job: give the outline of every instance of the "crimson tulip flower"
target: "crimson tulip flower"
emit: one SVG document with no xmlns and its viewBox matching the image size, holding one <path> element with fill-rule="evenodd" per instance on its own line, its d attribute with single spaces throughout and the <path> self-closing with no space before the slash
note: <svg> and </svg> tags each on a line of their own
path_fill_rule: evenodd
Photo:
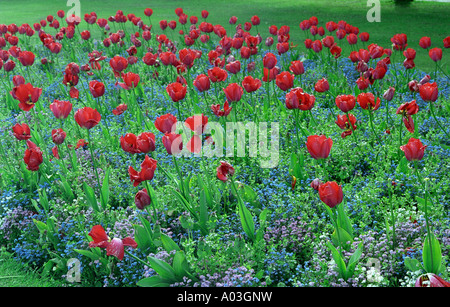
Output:
<svg viewBox="0 0 450 307">
<path fill-rule="evenodd" d="M 343 130 L 344 130 L 341 135 L 342 139 L 352 134 L 353 130 L 356 130 L 356 117 L 352 114 L 348 113 L 348 117 L 347 115 L 339 115 L 337 116 L 337 120 L 334 122 Z M 349 121 L 349 117 L 350 119 L 350 124 Z"/>
<path fill-rule="evenodd" d="M 143 189 L 137 192 L 134 199 L 136 207 L 141 210 L 143 210 L 143 209 L 151 204 L 151 199 L 146 188 Z"/>
<path fill-rule="evenodd" d="M 199 74 L 193 82 L 193 85 L 197 88 L 199 92 L 203 92 L 209 90 L 210 88 L 210 78 L 205 74 Z"/>
<path fill-rule="evenodd" d="M 450 287 L 450 282 L 448 282 L 443 279 L 437 275 L 432 273 L 427 273 L 422 275 L 416 280 L 415 287 Z"/>
<path fill-rule="evenodd" d="M 74 116 L 75 120 L 79 126 L 83 128 L 90 129 L 94 127 L 100 122 L 101 118 L 101 116 L 99 112 L 95 109 L 93 109 L 89 107 L 84 107 L 77 110 Z"/>
<path fill-rule="evenodd" d="M 243 90 L 241 86 L 238 85 L 240 84 L 234 83 L 230 83 L 227 87 L 222 90 L 224 91 L 227 101 L 230 102 L 236 102 L 240 100 L 243 94 Z"/>
<path fill-rule="evenodd" d="M 143 132 L 138 136 L 137 137 L 136 142 L 138 150 L 142 153 L 146 153 L 151 152 L 155 150 L 155 136 L 153 133 L 149 132 Z"/>
<path fill-rule="evenodd" d="M 391 42 L 393 43 L 393 47 L 395 51 L 396 50 L 404 51 L 407 45 L 407 35 L 402 33 L 403 34 L 398 34 L 394 35 L 391 39 Z"/>
<path fill-rule="evenodd" d="M 419 108 L 419 107 L 414 99 L 413 101 L 409 102 L 403 104 L 397 109 L 396 114 L 401 114 L 404 122 L 405 126 L 409 132 L 414 133 L 414 124 L 413 120 L 411 116 L 416 114 L 418 112 Z"/>
<path fill-rule="evenodd" d="M 303 64 L 303 62 L 299 60 L 295 61 L 292 61 L 290 66 L 289 69 L 294 75 L 300 75 L 304 73 L 305 72 Z"/>
<path fill-rule="evenodd" d="M 41 149 L 35 144 L 31 141 L 27 139 L 27 147 L 28 147 L 25 152 L 23 159 L 25 164 L 27 165 L 27 169 L 33 171 L 38 171 L 40 165 L 43 161 L 43 155 Z"/>
<path fill-rule="evenodd" d="M 436 47 L 429 50 L 429 57 L 435 62 L 437 62 L 441 60 L 442 58 L 442 49 L 437 47 Z"/>
<path fill-rule="evenodd" d="M 437 100 L 438 96 L 438 87 L 436 82 L 432 82 L 434 83 L 426 83 L 422 84 L 419 88 L 419 93 L 421 97 L 424 101 L 430 102 L 434 102 Z"/>
<path fill-rule="evenodd" d="M 137 144 L 137 137 L 135 134 L 131 133 L 124 134 L 126 135 L 120 137 L 120 143 L 121 147 L 124 151 L 132 154 L 139 153 L 140 153 L 140 151 Z"/>
<path fill-rule="evenodd" d="M 405 156 L 408 161 L 418 161 L 422 159 L 424 155 L 424 152 L 427 147 L 427 145 L 423 145 L 421 141 L 419 139 L 411 138 L 410 138 L 407 144 L 399 147 L 404 152 Z"/>
<path fill-rule="evenodd" d="M 129 73 L 122 73 L 122 78 L 124 82 L 118 82 L 117 84 L 123 88 L 127 90 L 134 88 L 138 85 L 140 80 L 140 76 L 138 74 L 131 72 L 127 72 Z"/>
<path fill-rule="evenodd" d="M 407 48 L 403 53 L 403 55 L 407 58 L 405 59 L 414 60 L 416 56 L 416 51 L 412 48 Z"/>
<path fill-rule="evenodd" d="M 323 78 L 319 80 L 318 80 L 315 85 L 314 87 L 316 92 L 325 92 L 329 90 L 329 84 L 327 80 L 328 79 Z"/>
<path fill-rule="evenodd" d="M 60 119 L 64 119 L 68 117 L 68 116 L 72 110 L 72 103 L 68 101 L 63 101 L 57 100 L 55 99 L 49 106 L 49 107 L 56 118 Z"/>
<path fill-rule="evenodd" d="M 383 97 L 385 100 L 390 101 L 392 100 L 395 92 L 395 88 L 391 86 L 384 92 Z"/>
<path fill-rule="evenodd" d="M 187 87 L 178 82 L 173 82 L 175 83 L 170 83 L 166 88 L 166 90 L 168 94 L 171 98 L 173 102 L 177 102 L 185 98 L 187 89 Z"/>
<path fill-rule="evenodd" d="M 422 37 L 419 41 L 419 45 L 424 49 L 428 49 L 431 45 L 431 38 L 429 37 Z"/>
<path fill-rule="evenodd" d="M 320 185 L 318 189 L 319 196 L 320 200 L 328 206 L 328 207 L 333 208 L 338 205 L 343 201 L 343 192 L 342 187 L 335 182 L 331 182 L 327 182 Z"/>
<path fill-rule="evenodd" d="M 113 256 L 120 260 L 122 260 L 124 256 L 124 247 L 129 246 L 135 249 L 138 245 L 134 239 L 130 237 L 127 237 L 123 239 L 116 238 L 110 239 L 101 225 L 94 225 L 88 235 L 94 240 L 89 242 L 88 247 L 92 248 L 96 247 L 105 248 L 108 256 Z"/>
<path fill-rule="evenodd" d="M 346 113 L 350 111 L 354 108 L 356 104 L 356 100 L 354 96 L 352 95 L 338 95 L 335 100 L 337 106 L 342 112 Z"/>
<path fill-rule="evenodd" d="M 260 79 L 254 78 L 251 76 L 247 76 L 243 79 L 242 84 L 243 88 L 249 93 L 253 92 L 257 90 L 261 87 L 262 83 Z"/>
<path fill-rule="evenodd" d="M 143 162 L 141 164 L 141 171 L 139 172 L 135 170 L 132 166 L 129 166 L 128 171 L 131 182 L 133 182 L 133 186 L 135 187 L 139 185 L 140 183 L 145 181 L 152 180 L 154 176 L 154 173 L 157 167 L 157 161 L 147 155 L 146 155 Z"/>
<path fill-rule="evenodd" d="M 19 54 L 18 59 L 24 67 L 25 66 L 29 66 L 33 65 L 35 57 L 34 53 L 30 51 L 21 51 Z"/>
<path fill-rule="evenodd" d="M 120 77 L 122 71 L 126 69 L 128 66 L 128 61 L 126 58 L 117 55 L 112 58 L 111 59 L 109 63 L 111 67 L 113 70 L 114 74 L 116 77 Z"/>
<path fill-rule="evenodd" d="M 59 145 L 63 143 L 66 137 L 66 132 L 62 130 L 64 129 L 59 128 L 57 129 L 53 129 L 51 134 L 53 143 L 54 143 L 57 145 Z"/>
<path fill-rule="evenodd" d="M 172 132 L 168 132 L 167 134 L 166 132 L 162 138 L 162 142 L 166 150 L 169 155 L 178 154 L 182 151 L 183 145 L 182 138 L 180 134 L 177 134 Z"/>
<path fill-rule="evenodd" d="M 89 87 L 90 91 L 94 98 L 97 98 L 103 96 L 105 92 L 105 87 L 104 83 L 101 82 L 96 80 L 93 80 L 89 82 Z"/>
<path fill-rule="evenodd" d="M 284 71 L 277 75 L 275 78 L 276 85 L 283 91 L 286 91 L 292 88 L 293 87 L 294 79 L 295 76 L 289 72 L 288 71 Z"/>
<path fill-rule="evenodd" d="M 25 123 L 21 124 L 16 124 L 12 127 L 13 133 L 17 140 L 27 140 L 31 138 L 31 132 L 29 126 Z"/>
<path fill-rule="evenodd" d="M 116 108 L 112 110 L 112 113 L 117 116 L 120 115 L 127 110 L 127 104 L 121 104 L 116 107 Z"/>
<path fill-rule="evenodd" d="M 203 134 L 203 133 L 208 122 L 208 117 L 203 114 L 199 115 L 194 115 L 190 117 L 185 120 L 185 125 L 196 134 L 200 135 Z"/>
<path fill-rule="evenodd" d="M 207 73 L 208 73 L 208 76 L 212 82 L 221 82 L 227 79 L 228 75 L 227 71 L 218 67 L 214 67 L 210 69 L 209 69 Z"/>
<path fill-rule="evenodd" d="M 235 170 L 233 166 L 232 165 L 225 161 L 220 161 L 221 165 L 217 167 L 217 178 L 222 181 L 225 182 L 229 179 L 229 177 L 233 176 L 235 172 Z"/>
<path fill-rule="evenodd" d="M 304 92 L 302 88 L 297 87 L 290 90 L 290 92 L 286 94 L 285 103 L 287 108 L 290 109 L 299 109 L 303 111 L 311 110 L 313 107 L 315 103 L 315 98 L 314 96 Z"/>
<path fill-rule="evenodd" d="M 361 107 L 361 108 L 366 110 L 369 109 L 376 110 L 379 108 L 380 104 L 380 98 L 377 98 L 376 102 L 373 94 L 372 93 L 368 93 L 362 92 L 364 93 L 360 93 L 357 97 L 357 101 Z"/>
<path fill-rule="evenodd" d="M 222 111 L 221 108 L 220 104 L 212 105 L 211 104 L 211 109 L 214 114 L 219 117 L 225 117 L 229 115 L 232 109 L 232 107 L 229 107 L 229 104 L 227 100 L 226 100 L 224 104 L 224 107 Z"/>
<path fill-rule="evenodd" d="M 277 63 L 277 58 L 273 53 L 269 52 L 264 56 L 263 61 L 263 66 L 268 69 L 271 69 L 275 67 Z"/>
<path fill-rule="evenodd" d="M 42 89 L 40 88 L 36 88 L 31 85 L 31 83 L 26 83 L 28 84 L 20 84 L 17 86 L 13 87 L 12 91 L 10 93 L 13 97 L 15 99 L 19 101 L 19 108 L 26 112 L 32 109 L 42 93 Z"/>
<path fill-rule="evenodd" d="M 450 48 L 450 36 L 447 36 L 447 37 L 443 39 L 443 44 L 444 48 Z"/>
<path fill-rule="evenodd" d="M 241 65 L 240 61 L 231 61 L 233 62 L 229 62 L 225 67 L 227 71 L 233 74 L 237 74 L 241 69 Z"/>
<path fill-rule="evenodd" d="M 313 158 L 317 160 L 320 159 L 324 159 L 328 157 L 330 153 L 332 146 L 333 142 L 331 138 L 328 138 L 324 135 L 311 135 L 313 136 L 308 136 L 306 144 L 307 149 L 310 154 Z"/>
<path fill-rule="evenodd" d="M 275 68 L 268 70 L 270 69 L 264 68 L 263 71 L 263 76 L 262 81 L 267 82 L 271 82 L 271 81 L 276 79 L 276 77 L 280 72 L 280 70 L 278 66 L 273 67 Z"/>
<path fill-rule="evenodd" d="M 173 115 L 169 113 L 156 118 L 156 119 L 154 123 L 155 126 L 160 132 L 165 133 L 169 133 L 173 131 L 174 131 L 175 126 L 174 126 L 177 122 L 177 118 Z"/>
</svg>

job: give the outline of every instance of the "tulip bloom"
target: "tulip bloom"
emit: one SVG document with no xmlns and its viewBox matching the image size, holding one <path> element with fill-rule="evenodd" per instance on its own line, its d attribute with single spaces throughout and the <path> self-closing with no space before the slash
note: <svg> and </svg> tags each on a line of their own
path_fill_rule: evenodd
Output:
<svg viewBox="0 0 450 307">
<path fill-rule="evenodd" d="M 431 38 L 429 37 L 422 37 L 419 41 L 419 45 L 424 49 L 428 49 L 431 45 Z"/>
<path fill-rule="evenodd" d="M 109 63 L 111 67 L 113 70 L 114 74 L 116 77 L 120 77 L 122 71 L 126 69 L 128 66 L 128 60 L 125 58 L 117 55 L 112 58 L 111 59 Z"/>
<path fill-rule="evenodd" d="M 178 82 L 176 82 L 169 84 L 166 88 L 166 90 L 168 94 L 172 99 L 173 102 L 177 102 L 185 98 L 187 89 L 188 88 L 182 85 L 182 84 Z"/>
<path fill-rule="evenodd" d="M 49 107 L 56 118 L 60 119 L 64 119 L 68 117 L 68 116 L 72 110 L 72 105 L 69 101 L 65 101 L 55 100 L 49 105 Z"/>
<path fill-rule="evenodd" d="M 235 172 L 235 170 L 229 163 L 224 161 L 220 161 L 221 165 L 216 169 L 217 171 L 217 178 L 222 181 L 225 182 L 229 179 L 229 177 L 233 176 Z"/>
<path fill-rule="evenodd" d="M 140 151 L 138 148 L 137 141 L 137 137 L 135 134 L 131 133 L 128 133 L 123 136 L 120 137 L 120 144 L 122 149 L 126 152 L 131 153 L 131 154 L 140 153 Z"/>
<path fill-rule="evenodd" d="M 375 103 L 375 98 L 373 94 L 371 93 L 360 93 L 357 97 L 357 101 L 361 107 L 361 108 L 366 110 L 369 109 L 376 110 L 379 108 L 380 104 L 380 98 L 377 98 L 377 100 Z"/>
<path fill-rule="evenodd" d="M 228 101 L 226 100 L 224 104 L 224 108 L 222 111 L 220 104 L 212 105 L 211 104 L 211 109 L 214 114 L 219 117 L 224 117 L 228 116 L 232 109 L 229 105 Z"/>
<path fill-rule="evenodd" d="M 286 94 L 285 102 L 287 110 L 288 109 L 299 109 L 304 111 L 311 110 L 313 107 L 315 102 L 315 98 L 314 96 L 307 93 L 303 92 L 303 89 L 299 88 L 294 88 L 290 90 L 290 92 Z"/>
<path fill-rule="evenodd" d="M 329 84 L 327 80 L 327 79 L 324 78 L 317 81 L 314 87 L 317 92 L 325 92 L 329 90 Z"/>
<path fill-rule="evenodd" d="M 79 126 L 83 128 L 90 129 L 94 127 L 100 122 L 101 118 L 101 116 L 99 112 L 95 109 L 93 109 L 89 107 L 85 107 L 77 110 L 74 116 L 75 120 Z"/>
<path fill-rule="evenodd" d="M 263 66 L 268 69 L 271 69 L 276 66 L 277 62 L 277 60 L 276 56 L 272 53 L 271 54 L 270 52 L 266 54 L 263 59 Z"/>
<path fill-rule="evenodd" d="M 131 166 L 129 166 L 128 171 L 131 182 L 133 182 L 133 186 L 135 187 L 139 185 L 140 183 L 145 181 L 152 180 L 154 176 L 154 173 L 157 167 L 157 161 L 150 157 L 146 155 L 143 162 L 141 164 L 141 170 L 142 171 L 138 172 Z"/>
<path fill-rule="evenodd" d="M 23 158 L 24 162 L 27 166 L 27 169 L 33 171 L 38 171 L 40 165 L 43 161 L 43 155 L 41 149 L 35 144 L 31 141 L 27 139 L 27 144 L 28 148 L 26 150 Z"/>
<path fill-rule="evenodd" d="M 193 85 L 196 87 L 199 92 L 203 92 L 209 90 L 210 88 L 210 81 L 209 77 L 205 74 L 201 74 L 196 77 L 197 78 L 193 81 Z"/>
<path fill-rule="evenodd" d="M 35 57 L 34 53 L 30 51 L 21 51 L 19 54 L 18 59 L 24 67 L 25 66 L 29 66 L 33 65 Z"/>
<path fill-rule="evenodd" d="M 13 133 L 17 140 L 27 140 L 31 138 L 31 132 L 29 126 L 25 123 L 21 124 L 15 124 L 12 129 L 13 131 Z"/>
<path fill-rule="evenodd" d="M 338 205 L 343 201 L 343 194 L 342 187 L 335 182 L 334 181 L 332 182 L 327 182 L 320 185 L 318 189 L 320 200 L 328 206 L 328 207 L 333 208 Z"/>
<path fill-rule="evenodd" d="M 172 132 L 168 132 L 167 134 L 166 132 L 162 138 L 162 142 L 166 150 L 169 155 L 178 154 L 182 151 L 183 146 L 182 139 L 181 135 Z"/>
<path fill-rule="evenodd" d="M 419 88 L 419 93 L 421 97 L 424 101 L 430 102 L 434 102 L 437 100 L 438 96 L 438 87 L 436 82 L 432 82 L 434 83 L 426 83 L 422 84 Z"/>
<path fill-rule="evenodd" d="M 127 110 L 127 104 L 121 104 L 116 107 L 116 108 L 112 110 L 112 113 L 117 116 L 122 114 L 123 112 Z"/>
<path fill-rule="evenodd" d="M 347 115 L 339 115 L 337 116 L 337 120 L 334 122 L 343 130 L 344 130 L 341 135 L 342 139 L 352 134 L 353 130 L 356 130 L 356 121 L 357 121 L 355 116 L 349 113 L 347 117 Z M 349 121 L 349 117 L 350 119 L 350 124 Z"/>
<path fill-rule="evenodd" d="M 160 132 L 165 133 L 169 133 L 173 131 L 174 126 L 177 122 L 177 118 L 173 115 L 169 113 L 156 118 L 156 119 L 154 123 L 155 126 Z"/>
<path fill-rule="evenodd" d="M 236 102 L 240 100 L 243 94 L 243 90 L 241 86 L 240 86 L 236 83 L 230 83 L 227 87 L 222 90 L 224 91 L 227 101 L 230 102 Z"/>
<path fill-rule="evenodd" d="M 146 207 L 151 204 L 151 199 L 149 195 L 148 194 L 147 189 L 144 188 L 144 189 L 137 192 L 134 199 L 136 207 L 141 210 L 142 210 Z"/>
<path fill-rule="evenodd" d="M 289 69 L 294 75 L 300 75 L 304 73 L 305 72 L 304 69 L 303 62 L 299 60 L 295 61 L 292 61 L 290 66 Z"/>
<path fill-rule="evenodd" d="M 144 132 L 137 136 L 136 142 L 138 150 L 142 153 L 146 153 L 151 152 L 155 150 L 155 136 L 153 133 L 149 132 Z"/>
<path fill-rule="evenodd" d="M 413 120 L 411 116 L 416 114 L 418 112 L 419 108 L 419 107 L 414 99 L 413 101 L 409 102 L 403 104 L 397 109 L 396 114 L 401 114 L 404 122 L 405 126 L 409 132 L 414 133 L 414 124 Z"/>
<path fill-rule="evenodd" d="M 27 112 L 32 109 L 42 93 L 42 89 L 33 87 L 30 83 L 26 83 L 28 84 L 18 84 L 20 85 L 14 87 L 10 93 L 13 97 L 15 99 L 19 101 L 19 108 Z"/>
<path fill-rule="evenodd" d="M 335 100 L 336 105 L 342 112 L 346 113 L 350 111 L 354 108 L 356 104 L 356 100 L 354 96 L 352 95 L 338 95 Z"/>
<path fill-rule="evenodd" d="M 248 94 L 257 90 L 261 87 L 262 83 L 260 79 L 254 78 L 251 76 L 247 76 L 243 79 L 242 84 L 243 88 L 245 89 Z"/>
<path fill-rule="evenodd" d="M 62 130 L 64 129 L 59 128 L 57 129 L 53 129 L 51 134 L 53 143 L 57 145 L 59 145 L 63 143 L 66 137 L 66 132 Z"/>
<path fill-rule="evenodd" d="M 408 161 L 418 161 L 422 159 L 424 155 L 424 152 L 427 147 L 427 145 L 423 145 L 419 139 L 411 138 L 410 138 L 407 144 L 399 147 L 404 152 L 405 156 Z"/>
<path fill-rule="evenodd" d="M 89 243 L 88 247 L 93 248 L 95 247 L 106 248 L 107 256 L 114 256 L 120 260 L 122 260 L 124 256 L 124 247 L 129 246 L 135 249 L 138 245 L 132 237 L 127 237 L 123 239 L 116 238 L 110 239 L 101 225 L 94 225 L 88 235 L 94 240 Z"/>
<path fill-rule="evenodd" d="M 427 273 L 422 275 L 416 280 L 415 287 L 450 287 L 450 283 L 446 281 L 440 277 L 435 274 L 431 273 Z"/>
<path fill-rule="evenodd" d="M 105 92 L 105 86 L 102 82 L 95 80 L 93 80 L 89 82 L 89 89 L 94 98 L 97 98 L 103 96 Z"/>
<path fill-rule="evenodd" d="M 223 81 L 228 78 L 228 74 L 225 70 L 218 67 L 214 67 L 214 68 L 209 69 L 207 73 L 208 73 L 208 76 L 212 82 L 219 82 Z"/>
<path fill-rule="evenodd" d="M 122 73 L 122 78 L 124 82 L 123 83 L 119 82 L 118 81 L 118 85 L 127 90 L 133 88 L 134 88 L 138 85 L 140 80 L 140 76 L 139 75 L 132 72 L 127 72 L 129 73 Z"/>
<path fill-rule="evenodd" d="M 286 91 L 292 88 L 293 87 L 294 79 L 295 76 L 289 72 L 288 71 L 284 71 L 276 76 L 275 79 L 276 84 L 282 91 Z"/>
<path fill-rule="evenodd" d="M 208 122 L 208 117 L 202 114 L 200 115 L 195 115 L 190 117 L 185 120 L 185 125 L 196 134 L 200 135 L 203 134 L 203 133 Z"/>
<path fill-rule="evenodd" d="M 306 146 L 308 151 L 313 158 L 317 160 L 320 159 L 324 159 L 328 157 L 330 153 L 332 146 L 333 142 L 331 138 L 326 138 L 326 136 L 324 135 L 312 135 L 307 138 Z"/>
<path fill-rule="evenodd" d="M 435 62 L 437 62 L 441 60 L 442 58 L 442 49 L 437 47 L 429 50 L 429 57 Z"/>
</svg>

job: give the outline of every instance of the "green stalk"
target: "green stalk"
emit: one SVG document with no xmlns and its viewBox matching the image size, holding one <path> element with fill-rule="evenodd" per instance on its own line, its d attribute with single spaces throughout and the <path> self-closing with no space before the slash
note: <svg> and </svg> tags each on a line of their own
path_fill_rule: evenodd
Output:
<svg viewBox="0 0 450 307">
<path fill-rule="evenodd" d="M 98 187 L 98 193 L 100 193 L 101 186 L 100 183 L 98 172 L 95 161 L 93 151 L 93 145 L 91 141 L 90 133 L 90 129 L 87 130 L 89 146 L 92 163 L 93 168 L 96 176 Z"/>
<path fill-rule="evenodd" d="M 450 140 L 450 136 L 446 131 L 438 120 L 434 111 L 433 103 L 431 101 L 430 103 L 430 110 L 433 117 L 442 131 L 444 132 L 448 139 L 449 138 Z"/>
</svg>

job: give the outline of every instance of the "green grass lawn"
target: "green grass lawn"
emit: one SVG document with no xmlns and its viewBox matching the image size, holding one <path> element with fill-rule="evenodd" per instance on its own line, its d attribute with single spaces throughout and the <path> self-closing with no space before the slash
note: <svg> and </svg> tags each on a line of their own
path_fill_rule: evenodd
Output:
<svg viewBox="0 0 450 307">
<path fill-rule="evenodd" d="M 201 10 L 205 9 L 210 12 L 209 21 L 214 24 L 220 23 L 230 29 L 228 18 L 234 15 L 238 17 L 238 22 L 243 23 L 250 20 L 251 16 L 258 15 L 262 21 L 258 31 L 263 32 L 263 38 L 268 32 L 267 27 L 273 24 L 280 26 L 285 24 L 290 26 L 292 41 L 301 43 L 298 47 L 305 49 L 302 43 L 304 36 L 298 26 L 301 21 L 312 16 L 318 17 L 320 25 L 324 26 L 326 22 L 331 20 L 335 21 L 344 20 L 359 28 L 361 32 L 369 32 L 371 37 L 369 41 L 387 47 L 391 45 L 390 38 L 397 33 L 404 33 L 408 35 L 409 46 L 417 50 L 416 66 L 420 69 L 430 72 L 434 70 L 434 64 L 429 58 L 426 51 L 419 47 L 418 42 L 421 37 L 426 36 L 431 37 L 433 47 L 442 47 L 442 39 L 449 35 L 450 23 L 450 3 L 414 1 L 409 7 L 396 7 L 391 0 L 381 1 L 381 22 L 368 22 L 366 17 L 368 9 L 367 1 L 355 0 L 344 1 L 340 0 L 317 0 L 313 1 L 301 0 L 252 0 L 246 1 L 234 0 L 220 1 L 198 0 L 172 0 L 145 2 L 133 0 L 129 1 L 97 0 L 80 0 L 81 15 L 95 11 L 99 17 L 108 17 L 120 9 L 126 14 L 131 13 L 144 17 L 143 10 L 147 7 L 151 7 L 155 11 L 151 21 L 156 25 L 160 19 L 177 20 L 174 9 L 178 7 L 183 8 L 186 14 L 200 16 Z M 32 24 L 61 9 L 67 11 L 71 8 L 66 6 L 67 1 L 41 0 L 18 0 L 0 2 L 0 23 Z M 348 43 L 344 40 L 341 44 L 347 57 L 349 52 Z"/>
</svg>

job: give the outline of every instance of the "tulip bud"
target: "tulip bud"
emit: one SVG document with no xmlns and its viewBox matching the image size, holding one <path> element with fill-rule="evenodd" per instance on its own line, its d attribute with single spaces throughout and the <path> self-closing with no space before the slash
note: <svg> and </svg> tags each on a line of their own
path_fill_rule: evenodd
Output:
<svg viewBox="0 0 450 307">
<path fill-rule="evenodd" d="M 389 87 L 385 92 L 383 95 L 383 98 L 388 101 L 391 101 L 393 98 L 395 92 L 395 88 L 393 87 Z"/>
</svg>

